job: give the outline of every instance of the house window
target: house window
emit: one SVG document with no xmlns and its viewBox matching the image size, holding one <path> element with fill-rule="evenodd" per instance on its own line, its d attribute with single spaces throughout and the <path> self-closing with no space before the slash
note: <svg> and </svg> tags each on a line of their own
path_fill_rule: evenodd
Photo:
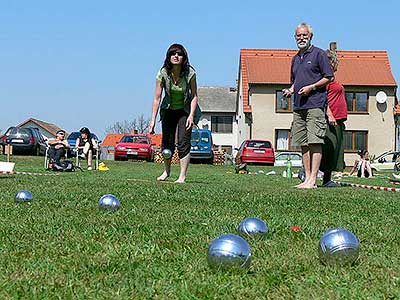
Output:
<svg viewBox="0 0 400 300">
<path fill-rule="evenodd" d="M 231 116 L 212 116 L 211 119 L 211 128 L 213 133 L 232 133 L 232 129 L 233 117 Z"/>
<path fill-rule="evenodd" d="M 351 113 L 367 113 L 368 111 L 368 93 L 366 92 L 346 92 L 345 95 L 347 106 L 348 112 Z"/>
<path fill-rule="evenodd" d="M 357 150 L 360 150 L 367 149 L 368 135 L 368 131 L 345 131 L 344 134 L 344 148 L 345 152 L 357 152 Z"/>
<path fill-rule="evenodd" d="M 292 150 L 297 151 L 301 149 L 301 147 L 295 147 L 291 145 L 290 130 L 286 129 L 276 129 L 275 132 L 275 147 L 276 151 L 285 151 Z"/>
<path fill-rule="evenodd" d="M 276 112 L 292 112 L 292 101 L 291 97 L 285 97 L 283 96 L 283 92 L 279 90 L 277 90 L 276 93 Z"/>
</svg>

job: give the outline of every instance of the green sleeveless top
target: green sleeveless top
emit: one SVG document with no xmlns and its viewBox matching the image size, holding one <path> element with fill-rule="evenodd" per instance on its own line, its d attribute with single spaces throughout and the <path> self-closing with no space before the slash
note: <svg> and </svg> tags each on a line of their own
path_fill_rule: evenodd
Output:
<svg viewBox="0 0 400 300">
<path fill-rule="evenodd" d="M 192 97 L 190 81 L 196 78 L 196 74 L 194 69 L 190 67 L 188 72 L 181 78 L 179 82 L 175 85 L 168 74 L 166 69 L 162 68 L 158 73 L 156 79 L 161 81 L 162 86 L 164 89 L 164 96 L 160 106 L 160 118 L 163 119 L 164 114 L 167 109 L 172 109 L 174 110 L 183 108 L 187 114 L 190 114 Z M 199 120 L 201 115 L 201 110 L 197 104 L 196 110 L 194 116 L 194 123 L 197 124 Z"/>
</svg>

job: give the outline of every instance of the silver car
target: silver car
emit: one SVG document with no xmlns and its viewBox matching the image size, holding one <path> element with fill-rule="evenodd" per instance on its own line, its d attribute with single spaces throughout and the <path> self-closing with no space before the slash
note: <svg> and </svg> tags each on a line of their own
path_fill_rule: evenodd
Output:
<svg viewBox="0 0 400 300">
<path fill-rule="evenodd" d="M 302 158 L 302 154 L 298 152 L 279 152 L 275 157 L 275 161 L 274 166 L 286 166 L 289 156 L 291 161 L 293 167 L 302 167 L 303 165 Z"/>
<path fill-rule="evenodd" d="M 382 171 L 386 170 L 395 171 L 400 171 L 400 152 L 396 151 L 387 151 L 378 156 L 373 158 L 371 161 L 371 166 L 372 170 L 377 171 Z"/>
</svg>

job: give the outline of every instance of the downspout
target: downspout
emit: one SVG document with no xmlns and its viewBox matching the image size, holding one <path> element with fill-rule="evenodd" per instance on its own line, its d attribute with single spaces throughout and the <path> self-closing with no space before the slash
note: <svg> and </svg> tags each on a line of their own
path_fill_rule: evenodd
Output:
<svg viewBox="0 0 400 300">
<path fill-rule="evenodd" d="M 247 117 L 250 126 L 249 131 L 249 139 L 252 139 L 253 137 L 253 125 L 252 116 L 252 112 L 248 114 L 248 119 Z M 251 99 L 250 93 L 251 89 L 250 85 L 249 84 L 248 95 L 248 104 L 251 108 L 250 102 L 251 103 L 250 99 Z"/>
</svg>

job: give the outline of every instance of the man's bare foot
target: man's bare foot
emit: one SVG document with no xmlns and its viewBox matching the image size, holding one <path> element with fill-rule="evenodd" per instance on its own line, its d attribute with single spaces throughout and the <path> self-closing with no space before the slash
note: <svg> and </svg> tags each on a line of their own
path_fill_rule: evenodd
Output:
<svg viewBox="0 0 400 300">
<path fill-rule="evenodd" d="M 158 178 L 157 176 L 157 181 L 165 181 L 169 176 L 169 174 L 168 173 L 164 171 Z"/>
<path fill-rule="evenodd" d="M 303 182 L 299 184 L 293 187 L 297 188 L 300 188 L 308 183 L 304 182 Z"/>
<path fill-rule="evenodd" d="M 178 178 L 174 183 L 183 184 L 185 183 L 185 179 Z"/>
<path fill-rule="evenodd" d="M 313 189 L 318 187 L 314 184 L 307 184 L 305 185 L 300 186 L 297 188 L 302 189 Z"/>
</svg>

